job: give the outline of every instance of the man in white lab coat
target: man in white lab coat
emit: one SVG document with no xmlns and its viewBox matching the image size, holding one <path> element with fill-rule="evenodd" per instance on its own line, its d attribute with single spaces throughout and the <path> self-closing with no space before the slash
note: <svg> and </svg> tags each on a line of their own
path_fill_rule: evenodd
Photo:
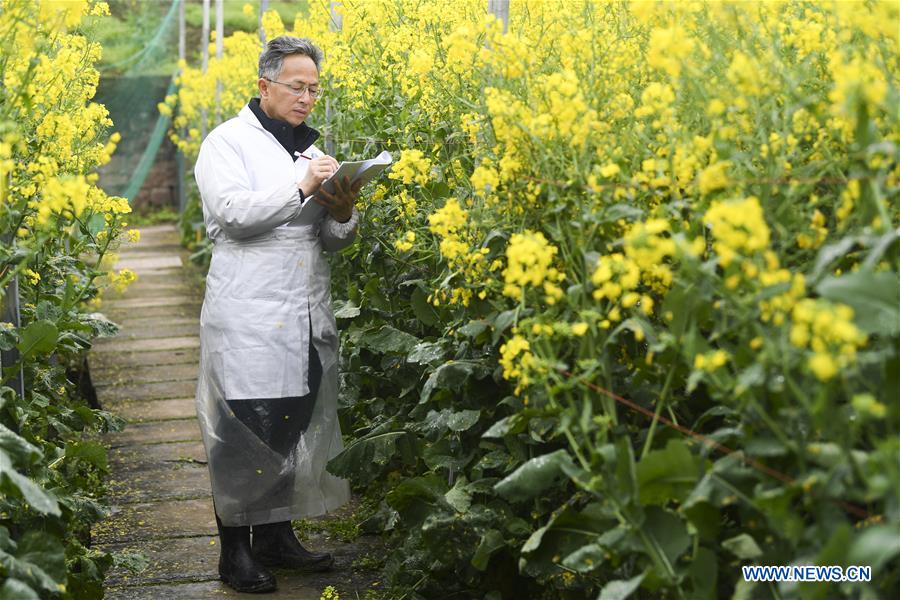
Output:
<svg viewBox="0 0 900 600">
<path fill-rule="evenodd" d="M 284 36 L 271 40 L 259 59 L 258 97 L 251 100 L 238 115 L 213 130 L 203 142 L 195 169 L 207 232 L 214 244 L 201 318 L 201 349 L 197 409 L 207 454 L 221 547 L 219 574 L 226 583 L 238 591 L 261 592 L 275 590 L 276 582 L 267 565 L 321 571 L 333 566 L 332 555 L 309 552 L 298 543 L 289 520 L 324 514 L 349 500 L 348 483 L 325 472 L 325 464 L 341 450 L 341 437 L 336 412 L 338 335 L 330 301 L 330 271 L 323 250 L 336 251 L 350 245 L 356 236 L 358 187 L 339 181 L 334 195 L 319 186 L 337 170 L 338 163 L 313 145 L 320 134 L 304 123 L 322 93 L 318 75 L 323 53 L 310 40 Z"/>
</svg>

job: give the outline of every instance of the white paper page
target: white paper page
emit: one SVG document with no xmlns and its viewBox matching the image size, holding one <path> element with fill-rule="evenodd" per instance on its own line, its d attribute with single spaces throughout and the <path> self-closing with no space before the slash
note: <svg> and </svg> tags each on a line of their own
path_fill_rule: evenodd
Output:
<svg viewBox="0 0 900 600">
<path fill-rule="evenodd" d="M 373 158 L 368 160 L 362 161 L 360 168 L 363 171 L 365 171 L 374 165 L 387 165 L 391 164 L 392 160 L 390 153 L 386 151 L 382 151 L 379 155 Z"/>
<path fill-rule="evenodd" d="M 392 158 L 389 152 L 384 151 L 375 158 L 363 161 L 352 182 L 360 181 L 365 185 L 386 169 L 392 162 Z"/>
<path fill-rule="evenodd" d="M 345 177 L 349 177 L 352 184 L 358 180 L 362 181 L 364 185 L 370 181 L 388 167 L 392 162 L 392 158 L 389 152 L 384 151 L 374 158 L 362 161 L 347 161 L 341 163 L 338 170 L 327 180 L 321 186 L 330 193 L 336 193 L 335 181 L 340 181 Z"/>
</svg>

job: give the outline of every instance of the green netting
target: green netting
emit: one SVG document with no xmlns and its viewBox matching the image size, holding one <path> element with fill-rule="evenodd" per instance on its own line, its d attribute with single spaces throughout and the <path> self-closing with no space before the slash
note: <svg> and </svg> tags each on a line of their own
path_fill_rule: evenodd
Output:
<svg viewBox="0 0 900 600">
<path fill-rule="evenodd" d="M 156 119 L 154 128 L 136 168 L 123 194 L 130 202 L 134 199 L 141 188 L 154 162 L 155 158 L 168 130 L 170 118 L 161 114 Z M 166 91 L 166 95 L 174 93 L 176 89 L 175 78 L 173 77 Z"/>
<path fill-rule="evenodd" d="M 128 38 L 116 37 L 110 41 L 112 58 L 110 62 L 101 64 L 101 78 L 95 100 L 107 107 L 114 124 L 113 129 L 122 136 L 111 161 L 100 170 L 100 184 L 108 194 L 126 197 L 132 203 L 146 182 L 161 147 L 165 141 L 170 118 L 160 114 L 157 107 L 167 94 L 174 93 L 174 71 L 177 67 L 178 0 L 173 0 L 169 3 L 146 3 L 122 0 L 111 4 L 113 15 L 107 26 L 112 30 L 120 25 L 127 32 Z M 123 49 L 128 50 L 124 57 L 114 55 Z M 176 181 L 161 183 L 176 188 Z"/>
</svg>

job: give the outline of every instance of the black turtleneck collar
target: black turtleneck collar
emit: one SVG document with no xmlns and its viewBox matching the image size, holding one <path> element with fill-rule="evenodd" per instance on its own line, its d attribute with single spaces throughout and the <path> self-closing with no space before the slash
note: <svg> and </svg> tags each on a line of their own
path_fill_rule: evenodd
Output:
<svg viewBox="0 0 900 600">
<path fill-rule="evenodd" d="M 298 157 L 294 152 L 303 152 L 308 148 L 320 137 L 320 133 L 316 130 L 303 123 L 295 127 L 284 121 L 269 117 L 261 107 L 259 98 L 254 98 L 249 101 L 248 106 L 266 130 L 270 132 L 289 154 L 295 162 Z"/>
</svg>

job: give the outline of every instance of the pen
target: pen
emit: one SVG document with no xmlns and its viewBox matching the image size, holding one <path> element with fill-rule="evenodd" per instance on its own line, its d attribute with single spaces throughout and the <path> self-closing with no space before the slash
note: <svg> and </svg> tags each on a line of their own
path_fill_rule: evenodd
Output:
<svg viewBox="0 0 900 600">
<path fill-rule="evenodd" d="M 312 160 L 312 157 L 307 156 L 301 153 L 298 153 L 298 156 L 307 160 Z"/>
</svg>

